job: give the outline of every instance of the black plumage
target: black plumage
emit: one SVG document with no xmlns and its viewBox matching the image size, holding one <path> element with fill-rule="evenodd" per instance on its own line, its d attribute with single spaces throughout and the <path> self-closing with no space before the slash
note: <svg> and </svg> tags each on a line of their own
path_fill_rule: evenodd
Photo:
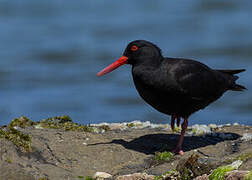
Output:
<svg viewBox="0 0 252 180">
<path fill-rule="evenodd" d="M 100 76 L 113 70 L 123 64 L 132 64 L 132 74 L 135 86 L 140 96 L 149 104 L 157 110 L 161 112 L 172 116 L 171 126 L 174 130 L 174 122 L 177 118 L 177 126 L 180 122 L 180 117 L 184 118 L 180 140 L 174 152 L 181 154 L 183 154 L 181 147 L 183 140 L 184 134 L 188 124 L 187 119 L 193 113 L 204 108 L 222 96 L 227 90 L 241 91 L 247 88 L 234 82 L 239 78 L 235 74 L 245 71 L 245 69 L 229 70 L 215 70 L 195 60 L 179 58 L 167 58 L 163 57 L 160 49 L 153 43 L 143 40 L 138 40 L 130 43 L 125 50 L 122 58 L 100 72 L 97 74 Z"/>
</svg>

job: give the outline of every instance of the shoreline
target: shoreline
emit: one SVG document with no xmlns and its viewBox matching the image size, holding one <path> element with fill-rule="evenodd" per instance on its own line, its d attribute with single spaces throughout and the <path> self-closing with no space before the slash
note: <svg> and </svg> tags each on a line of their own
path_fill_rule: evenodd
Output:
<svg viewBox="0 0 252 180">
<path fill-rule="evenodd" d="M 209 177 L 222 166 L 229 166 L 234 162 L 242 164 L 232 170 L 238 169 L 238 172 L 243 171 L 243 177 L 252 169 L 252 126 L 241 125 L 237 124 L 216 125 L 212 124 L 208 125 L 196 125 L 190 126 L 186 132 L 185 141 L 183 145 L 185 152 L 184 156 L 174 155 L 170 152 L 175 146 L 180 132 L 180 128 L 176 127 L 174 133 L 171 129 L 169 124 L 152 124 L 148 122 L 135 121 L 126 123 L 104 123 L 85 125 L 81 125 L 73 122 L 69 116 L 62 116 L 45 119 L 38 122 L 34 122 L 24 116 L 22 117 L 13 119 L 9 125 L 0 127 L 0 179 L 23 177 L 23 179 L 85 179 L 96 176 L 105 176 L 109 179 L 116 179 L 132 177 L 140 177 L 147 179 L 163 179 L 166 177 L 172 177 L 176 179 L 187 176 L 192 178 Z M 107 172 L 98 174 L 96 172 Z M 197 169 L 192 167 L 200 167 Z M 228 176 L 227 172 L 224 176 Z"/>
</svg>

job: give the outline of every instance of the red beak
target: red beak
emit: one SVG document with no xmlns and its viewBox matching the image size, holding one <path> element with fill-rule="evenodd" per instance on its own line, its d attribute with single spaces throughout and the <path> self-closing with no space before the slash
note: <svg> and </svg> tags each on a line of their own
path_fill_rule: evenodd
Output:
<svg viewBox="0 0 252 180">
<path fill-rule="evenodd" d="M 105 68 L 99 72 L 97 74 L 98 77 L 108 73 L 114 70 L 120 66 L 129 63 L 127 62 L 128 58 L 129 57 L 123 56 L 122 57 L 110 65 Z"/>
</svg>

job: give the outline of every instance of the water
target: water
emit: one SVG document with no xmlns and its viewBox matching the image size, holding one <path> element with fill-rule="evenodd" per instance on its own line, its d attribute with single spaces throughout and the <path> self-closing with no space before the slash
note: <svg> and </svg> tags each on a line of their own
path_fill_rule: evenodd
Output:
<svg viewBox="0 0 252 180">
<path fill-rule="evenodd" d="M 228 92 L 222 98 L 205 109 L 196 113 L 190 117 L 190 124 L 203 123 L 207 124 L 212 123 L 220 124 L 237 122 L 241 124 L 252 125 L 251 117 L 252 113 L 252 95 L 250 91 L 252 87 L 251 77 L 252 73 L 252 25 L 251 21 L 252 13 L 252 1 L 239 2 L 234 0 L 226 1 L 215 0 L 211 1 L 192 1 L 182 0 L 178 3 L 177 1 L 135 1 L 131 0 L 125 1 L 85 1 L 79 0 L 73 1 L 45 0 L 41 1 L 23 0 L 0 0 L 0 93 L 1 97 L 0 110 L 0 124 L 8 124 L 12 118 L 25 115 L 34 120 L 39 120 L 52 116 L 69 114 L 75 122 L 83 124 L 105 122 L 118 122 L 138 120 L 159 123 L 169 123 L 169 117 L 158 112 L 141 100 L 135 89 L 130 72 L 130 66 L 127 65 L 101 78 L 96 77 L 97 72 L 120 57 L 128 42 L 137 39 L 146 39 L 159 45 L 165 56 L 194 58 L 214 68 L 246 68 L 247 72 L 240 74 L 239 83 L 245 85 L 249 90 L 245 92 Z"/>
</svg>

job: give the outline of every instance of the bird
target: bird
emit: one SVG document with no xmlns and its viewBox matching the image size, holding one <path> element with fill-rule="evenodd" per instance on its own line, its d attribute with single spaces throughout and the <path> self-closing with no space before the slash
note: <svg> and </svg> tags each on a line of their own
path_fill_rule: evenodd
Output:
<svg viewBox="0 0 252 180">
<path fill-rule="evenodd" d="M 136 40 L 129 43 L 124 51 L 123 56 L 113 63 L 97 73 L 98 78 L 114 70 L 120 66 L 125 64 L 129 64 L 133 67 L 131 70 L 135 86 L 141 98 L 147 102 L 151 106 L 158 111 L 171 116 L 171 127 L 174 131 L 175 121 L 177 126 L 180 126 L 181 117 L 184 120 L 181 126 L 181 133 L 176 148 L 172 150 L 173 153 L 183 155 L 184 153 L 182 146 L 186 129 L 187 129 L 189 116 L 195 112 L 205 108 L 210 104 L 218 99 L 228 90 L 235 91 L 241 91 L 246 90 L 246 87 L 235 83 L 238 78 L 235 74 L 245 71 L 245 69 L 213 69 L 202 63 L 193 59 L 177 58 L 164 57 L 159 47 L 153 43 L 145 40 Z"/>
</svg>

